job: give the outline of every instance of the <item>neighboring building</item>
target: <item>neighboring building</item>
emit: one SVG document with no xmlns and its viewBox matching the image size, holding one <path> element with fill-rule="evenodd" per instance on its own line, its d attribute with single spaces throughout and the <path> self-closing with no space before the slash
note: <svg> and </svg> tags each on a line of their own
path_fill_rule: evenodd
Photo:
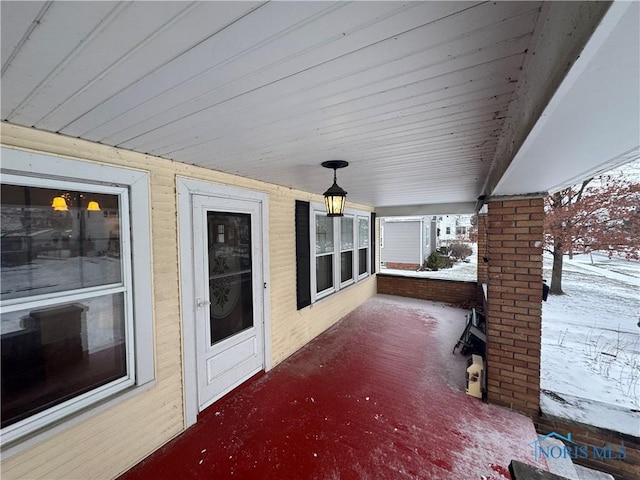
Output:
<svg viewBox="0 0 640 480">
<path fill-rule="evenodd" d="M 425 260 L 434 249 L 448 245 L 455 240 L 470 241 L 470 232 L 473 227 L 472 223 L 473 215 L 433 215 L 435 216 L 411 217 L 389 217 L 380 219 L 381 230 L 380 235 L 380 252 L 381 268 L 415 270 L 422 266 Z"/>
<path fill-rule="evenodd" d="M 434 222 L 428 217 L 408 217 L 404 218 L 380 218 L 380 254 L 381 268 L 416 270 L 421 266 L 431 251 L 434 240 L 432 236 Z"/>
<path fill-rule="evenodd" d="M 458 239 L 468 242 L 470 229 L 473 228 L 472 221 L 473 215 L 443 215 L 438 217 L 438 222 L 437 226 L 438 230 L 438 246 L 445 246 Z"/>
</svg>

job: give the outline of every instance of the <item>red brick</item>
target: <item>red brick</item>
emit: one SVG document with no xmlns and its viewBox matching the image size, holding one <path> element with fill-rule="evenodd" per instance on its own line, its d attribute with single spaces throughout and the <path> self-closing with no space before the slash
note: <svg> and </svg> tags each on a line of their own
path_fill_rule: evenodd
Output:
<svg viewBox="0 0 640 480">
<path fill-rule="evenodd" d="M 512 227 L 504 228 L 503 231 L 504 234 L 530 234 L 537 233 L 537 228 L 539 227 L 530 227 L 526 226 L 528 227 Z M 542 233 L 542 227 L 540 227 L 540 233 Z M 536 231 L 533 230 L 536 229 Z"/>
<path fill-rule="evenodd" d="M 532 255 L 530 254 L 536 255 L 540 255 L 542 250 L 541 249 L 541 248 L 526 246 L 528 247 L 517 247 L 516 249 L 516 253 L 521 254 L 525 254 Z"/>
<path fill-rule="evenodd" d="M 497 215 L 512 214 L 516 212 L 515 207 L 509 207 L 497 206 L 493 208 L 490 204 L 489 209 L 489 218 L 493 217 Z"/>
<path fill-rule="evenodd" d="M 518 314 L 528 314 L 529 312 L 527 308 L 517 307 L 518 306 L 503 305 L 505 306 L 501 306 L 501 311 L 506 312 L 508 312 Z"/>
<path fill-rule="evenodd" d="M 490 231 L 489 242 L 489 246 L 491 246 L 491 242 L 496 241 L 514 241 L 516 237 L 515 236 L 514 234 L 507 234 L 503 233 L 497 234 L 491 234 L 491 232 Z"/>
<path fill-rule="evenodd" d="M 527 335 L 522 334 L 518 332 L 508 331 L 502 331 L 501 333 L 500 331 L 500 336 L 504 338 L 508 338 L 527 341 Z"/>
<path fill-rule="evenodd" d="M 503 201 L 503 207 L 526 207 L 538 204 L 537 202 L 532 204 L 532 200 L 536 200 L 534 199 L 519 199 L 517 200 L 507 200 Z"/>
<path fill-rule="evenodd" d="M 540 224 L 540 220 L 531 220 L 529 215 L 528 218 L 529 219 L 517 221 L 517 223 L 516 227 L 526 227 L 539 228 Z M 534 231 L 530 231 L 529 233 L 535 233 Z"/>
<path fill-rule="evenodd" d="M 496 376 L 510 391 L 506 396 L 504 391 L 491 392 L 495 385 L 489 388 L 488 397 L 490 401 L 507 405 L 528 414 L 532 414 L 538 411 L 539 394 L 540 326 L 542 283 L 542 249 L 535 244 L 542 239 L 542 223 L 544 216 L 542 197 L 532 199 L 506 200 L 498 204 L 494 202 L 489 204 L 489 221 L 488 256 L 490 260 L 487 272 L 488 287 L 487 336 L 487 352 L 497 349 L 488 370 L 488 377 Z M 505 340 L 513 340 L 513 344 L 505 343 Z"/>
<path fill-rule="evenodd" d="M 541 210 L 540 208 L 533 206 L 528 205 L 530 206 L 524 206 L 516 207 L 516 211 L 517 213 L 521 213 L 538 214 Z"/>
<path fill-rule="evenodd" d="M 524 293 L 522 292 L 518 292 L 518 289 L 527 288 L 529 288 L 529 283 L 525 281 L 507 281 L 502 284 L 506 287 L 515 287 L 516 289 L 516 293 Z"/>
<path fill-rule="evenodd" d="M 528 301 L 530 296 L 525 294 L 517 294 L 503 293 L 500 298 L 507 299 L 508 299 L 516 301 Z"/>
</svg>

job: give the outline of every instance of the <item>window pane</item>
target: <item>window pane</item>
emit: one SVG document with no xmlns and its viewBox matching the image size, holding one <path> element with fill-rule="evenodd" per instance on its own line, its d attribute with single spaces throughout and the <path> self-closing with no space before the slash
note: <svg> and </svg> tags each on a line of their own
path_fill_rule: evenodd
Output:
<svg viewBox="0 0 640 480">
<path fill-rule="evenodd" d="M 2 241 L 1 250 L 1 299 L 5 300 L 42 294 L 122 282 L 120 236 L 121 224 L 119 210 L 119 197 L 114 195 L 3 184 L 1 192 L 1 216 L 0 229 Z"/>
<path fill-rule="evenodd" d="M 333 252 L 334 248 L 333 229 L 333 218 L 324 216 L 316 216 L 316 254 L 327 253 Z"/>
<path fill-rule="evenodd" d="M 345 282 L 349 280 L 353 279 L 353 251 L 341 252 L 341 282 Z"/>
<path fill-rule="evenodd" d="M 367 267 L 368 249 L 366 248 L 363 248 L 359 249 L 359 275 L 361 275 L 367 273 Z"/>
<path fill-rule="evenodd" d="M 218 212 L 208 211 L 207 216 L 209 265 L 210 321 L 211 345 L 254 326 L 253 307 L 253 287 L 251 233 L 251 214 Z"/>
<path fill-rule="evenodd" d="M 358 227 L 359 248 L 368 247 L 369 239 L 369 220 L 366 218 L 358 218 L 358 223 L 359 229 Z"/>
<path fill-rule="evenodd" d="M 341 237 L 341 250 L 348 250 L 354 248 L 354 235 L 353 237 L 354 230 L 353 221 L 353 217 L 343 217 L 340 219 Z"/>
<path fill-rule="evenodd" d="M 2 396 L 1 400 L 2 428 L 127 375 L 125 339 L 124 294 L 119 293 L 76 302 L 3 314 L 0 319 L 1 344 Z"/>
<path fill-rule="evenodd" d="M 316 276 L 317 292 L 321 292 L 330 288 L 333 287 L 333 255 L 325 255 L 316 258 Z"/>
</svg>

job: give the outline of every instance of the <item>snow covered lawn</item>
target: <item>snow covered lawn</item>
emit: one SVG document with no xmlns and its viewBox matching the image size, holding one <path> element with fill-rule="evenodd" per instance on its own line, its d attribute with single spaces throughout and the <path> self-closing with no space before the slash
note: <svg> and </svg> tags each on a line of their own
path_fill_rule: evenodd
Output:
<svg viewBox="0 0 640 480">
<path fill-rule="evenodd" d="M 597 252 L 592 255 L 576 255 L 572 261 L 566 257 L 563 278 L 563 289 L 567 295 L 551 296 L 543 305 L 542 321 L 541 400 L 542 409 L 546 413 L 640 437 L 640 301 L 640 262 L 618 258 L 608 259 L 606 255 Z M 382 268 L 381 272 L 398 275 L 469 281 L 476 281 L 477 258 L 474 254 L 469 263 L 458 263 L 453 268 L 432 272 L 415 272 Z M 552 257 L 545 254 L 543 276 L 550 283 Z"/>
<path fill-rule="evenodd" d="M 572 261 L 566 257 L 563 278 L 563 289 L 567 295 L 549 297 L 548 302 L 543 303 L 542 326 L 541 382 L 541 403 L 543 412 L 640 437 L 640 299 L 640 262 L 626 260 L 616 257 L 610 260 L 604 254 L 594 253 L 592 258 L 588 255 L 576 255 Z M 544 255 L 544 279 L 551 279 L 551 256 Z"/>
<path fill-rule="evenodd" d="M 381 268 L 380 272 L 386 274 L 415 277 L 430 278 L 448 280 L 477 282 L 477 244 L 473 243 L 472 248 L 473 254 L 469 257 L 464 262 L 460 261 L 456 262 L 451 268 L 443 269 L 436 271 L 416 271 Z"/>
</svg>

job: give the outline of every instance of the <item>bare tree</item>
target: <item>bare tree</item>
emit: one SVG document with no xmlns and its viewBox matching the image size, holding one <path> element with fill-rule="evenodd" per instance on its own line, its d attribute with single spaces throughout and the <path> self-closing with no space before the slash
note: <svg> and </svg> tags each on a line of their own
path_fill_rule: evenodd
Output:
<svg viewBox="0 0 640 480">
<path fill-rule="evenodd" d="M 571 259 L 574 253 L 585 253 L 596 250 L 606 250 L 610 257 L 615 253 L 629 258 L 639 259 L 640 252 L 640 182 L 621 175 L 601 175 L 557 192 L 547 197 L 545 207 L 545 250 L 553 254 L 553 266 L 550 293 L 562 295 L 562 280 L 563 256 L 567 253 Z"/>
</svg>

